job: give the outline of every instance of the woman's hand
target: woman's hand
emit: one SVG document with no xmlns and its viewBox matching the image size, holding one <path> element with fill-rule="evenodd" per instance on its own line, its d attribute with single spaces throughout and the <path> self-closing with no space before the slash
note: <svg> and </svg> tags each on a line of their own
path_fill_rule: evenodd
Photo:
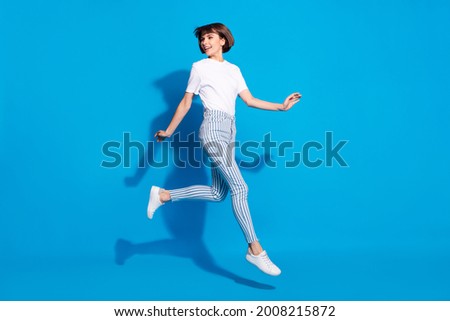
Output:
<svg viewBox="0 0 450 321">
<path fill-rule="evenodd" d="M 299 93 L 293 93 L 287 97 L 279 110 L 282 111 L 286 111 L 293 107 L 293 105 L 299 102 L 302 95 Z"/>
<path fill-rule="evenodd" d="M 171 136 L 167 133 L 167 132 L 163 130 L 160 130 L 153 136 L 157 138 L 157 142 L 161 142 L 167 138 Z"/>
</svg>

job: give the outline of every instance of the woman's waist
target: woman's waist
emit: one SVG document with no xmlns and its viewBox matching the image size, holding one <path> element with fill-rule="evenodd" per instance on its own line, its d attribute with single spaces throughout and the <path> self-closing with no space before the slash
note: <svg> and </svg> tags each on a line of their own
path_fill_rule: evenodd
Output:
<svg viewBox="0 0 450 321">
<path fill-rule="evenodd" d="M 236 132 L 235 116 L 222 111 L 216 110 L 205 110 L 204 114 L 204 118 L 202 124 L 200 128 L 200 138 L 204 138 L 209 137 L 208 139 L 217 140 L 232 140 Z"/>
<path fill-rule="evenodd" d="M 216 118 L 218 119 L 222 118 L 227 119 L 234 121 L 235 121 L 235 115 L 233 115 L 229 113 L 222 110 L 213 109 L 209 109 L 205 108 L 204 111 L 204 119 L 212 118 Z"/>
</svg>

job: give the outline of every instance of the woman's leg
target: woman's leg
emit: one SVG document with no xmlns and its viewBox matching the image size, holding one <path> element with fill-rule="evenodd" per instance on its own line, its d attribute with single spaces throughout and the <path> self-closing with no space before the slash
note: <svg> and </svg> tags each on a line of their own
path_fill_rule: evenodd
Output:
<svg viewBox="0 0 450 321">
<path fill-rule="evenodd" d="M 160 195 L 161 202 L 185 200 L 195 200 L 222 201 L 226 196 L 229 188 L 231 192 L 233 212 L 241 228 L 253 254 L 258 255 L 262 250 L 255 233 L 247 201 L 248 193 L 248 188 L 242 176 L 238 166 L 234 158 L 234 149 L 225 141 L 213 141 L 215 142 L 203 144 L 205 149 L 212 161 L 212 186 L 199 185 L 195 185 L 183 188 L 170 190 L 161 190 Z"/>
<path fill-rule="evenodd" d="M 204 145 L 205 149 L 209 156 L 211 158 L 216 170 L 229 187 L 232 199 L 232 205 L 234 214 L 243 232 L 246 239 L 249 244 L 255 243 L 255 250 L 257 250 L 258 240 L 255 233 L 247 201 L 248 193 L 248 188 L 242 176 L 238 166 L 234 158 L 234 151 L 226 141 L 216 141 L 212 143 Z"/>
<path fill-rule="evenodd" d="M 169 200 L 175 201 L 184 200 L 197 200 L 216 201 L 216 202 L 224 200 L 228 192 L 228 187 L 226 183 L 220 174 L 216 167 L 212 167 L 212 186 L 200 185 L 195 185 L 183 188 L 176 189 L 170 190 L 162 190 L 160 194 L 162 202 L 166 202 Z"/>
</svg>

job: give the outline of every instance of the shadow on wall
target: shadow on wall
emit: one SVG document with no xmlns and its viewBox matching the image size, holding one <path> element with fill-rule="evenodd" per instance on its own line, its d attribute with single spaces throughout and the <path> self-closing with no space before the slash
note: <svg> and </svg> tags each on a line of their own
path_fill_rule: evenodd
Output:
<svg viewBox="0 0 450 321">
<path fill-rule="evenodd" d="M 118 239 L 115 246 L 116 264 L 121 265 L 125 264 L 126 260 L 137 254 L 144 255 L 167 255 L 192 259 L 195 265 L 206 271 L 232 280 L 237 283 L 256 288 L 270 290 L 276 287 L 261 283 L 241 277 L 219 266 L 215 261 L 202 238 L 205 223 L 206 207 L 206 202 L 201 201 L 173 202 L 159 209 L 158 213 L 161 217 L 172 238 L 136 244 L 124 239 Z M 175 109 L 181 100 L 189 77 L 189 71 L 183 70 L 173 72 L 162 78 L 157 80 L 152 84 L 162 91 L 166 105 L 166 111 L 156 117 L 150 124 L 149 133 L 153 135 L 157 130 L 165 128 L 171 120 Z M 197 184 L 207 184 L 209 168 L 201 167 L 192 167 L 180 168 L 172 165 L 171 171 L 163 185 L 166 189 L 177 188 Z M 197 132 L 202 121 L 203 107 L 200 103 L 194 102 L 190 110 L 177 130 L 180 134 L 180 139 L 188 141 L 187 136 L 195 132 L 195 141 L 198 141 Z M 129 187 L 137 186 L 141 181 L 147 171 L 156 170 L 151 168 L 146 160 L 139 160 L 140 162 L 144 161 L 145 167 L 136 169 L 134 176 L 125 178 L 125 185 Z M 182 160 L 187 157 L 186 149 L 190 152 L 196 151 L 195 159 L 201 159 L 201 152 L 198 148 L 180 148 L 173 145 L 172 151 L 177 159 Z M 153 150 L 147 150 L 147 158 L 152 156 Z"/>
</svg>

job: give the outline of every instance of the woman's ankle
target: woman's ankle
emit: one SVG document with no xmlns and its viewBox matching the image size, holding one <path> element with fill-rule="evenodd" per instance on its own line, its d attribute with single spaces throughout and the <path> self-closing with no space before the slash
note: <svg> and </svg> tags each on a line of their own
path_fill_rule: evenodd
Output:
<svg viewBox="0 0 450 321">
<path fill-rule="evenodd" d="M 160 200 L 162 203 L 166 203 L 166 202 L 170 201 L 171 197 L 169 191 L 162 189 L 160 191 Z"/>
<path fill-rule="evenodd" d="M 258 255 L 262 253 L 263 251 L 263 250 L 259 242 L 257 241 L 255 241 L 249 244 L 249 246 L 250 252 L 254 255 Z"/>
</svg>

